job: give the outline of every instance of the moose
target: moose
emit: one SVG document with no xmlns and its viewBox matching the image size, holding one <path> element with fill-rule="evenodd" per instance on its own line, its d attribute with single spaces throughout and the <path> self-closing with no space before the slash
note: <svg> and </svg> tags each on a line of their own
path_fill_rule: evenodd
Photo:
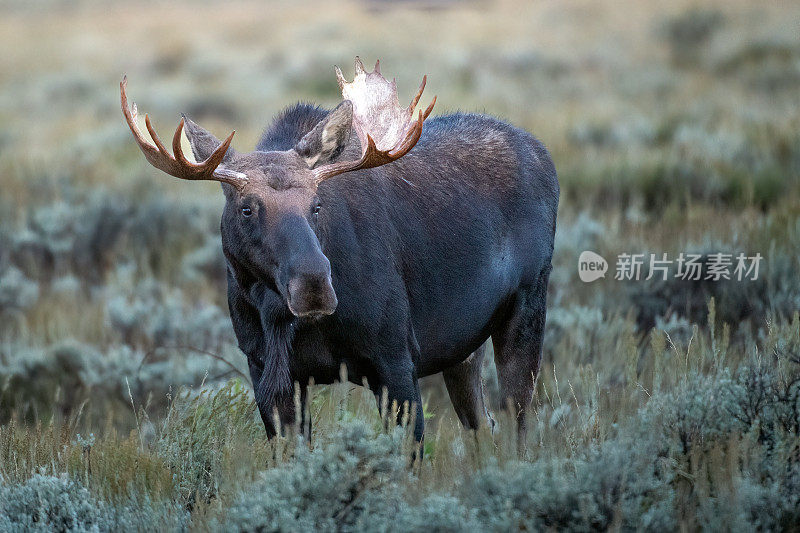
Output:
<svg viewBox="0 0 800 533">
<path fill-rule="evenodd" d="M 223 142 L 183 115 L 168 152 L 145 114 L 145 123 L 152 142 L 138 129 L 136 106 L 128 107 L 125 78 L 120 84 L 121 106 L 128 125 L 145 158 L 158 169 L 179 179 L 220 181 L 226 201 L 221 220 L 222 246 L 226 260 L 230 316 L 240 349 L 246 354 L 258 407 L 269 438 L 298 421 L 310 437 L 310 420 L 305 420 L 309 384 L 331 384 L 346 372 L 347 380 L 370 387 L 381 405 L 401 406 L 392 415 L 412 421 L 415 440 L 422 442 L 424 421 L 418 379 L 441 372 L 458 419 L 469 430 L 496 424 L 485 404 L 481 373 L 486 341 L 491 337 L 502 399 L 515 410 L 518 442 L 525 444 L 525 412 L 531 401 L 540 364 L 559 192 L 556 170 L 544 145 L 529 133 L 484 114 L 455 113 L 428 119 L 437 98 L 414 118 L 414 112 L 426 84 L 426 76 L 408 107 L 400 106 L 395 82 L 382 77 L 379 61 L 370 73 L 356 56 L 354 81 L 348 83 L 338 66 L 335 71 L 343 100 L 332 110 L 299 103 L 283 111 L 266 130 L 253 152 L 241 153 L 231 147 L 233 132 Z M 196 162 L 187 160 L 180 145 L 184 128 Z"/>
</svg>

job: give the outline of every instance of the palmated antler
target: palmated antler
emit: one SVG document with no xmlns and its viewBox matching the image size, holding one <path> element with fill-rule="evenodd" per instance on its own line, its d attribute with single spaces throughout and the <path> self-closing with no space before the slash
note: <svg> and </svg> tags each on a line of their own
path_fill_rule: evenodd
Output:
<svg viewBox="0 0 800 533">
<path fill-rule="evenodd" d="M 339 174 L 355 170 L 377 167 L 399 159 L 413 148 L 421 136 L 424 121 L 430 114 L 436 101 L 436 96 L 424 112 L 420 110 L 417 120 L 413 116 L 414 110 L 423 92 L 427 76 L 423 77 L 419 90 L 408 107 L 400 107 L 395 80 L 390 82 L 381 75 L 379 61 L 377 61 L 373 72 L 367 73 L 361 60 L 356 56 L 355 63 L 355 76 L 353 82 L 346 81 L 339 67 L 335 68 L 338 82 L 344 99 L 353 102 L 353 125 L 362 147 L 362 158 L 354 161 L 342 161 L 319 167 L 313 170 L 318 182 Z"/>
<path fill-rule="evenodd" d="M 210 180 L 224 182 L 239 187 L 247 183 L 247 176 L 242 173 L 227 169 L 219 168 L 231 143 L 235 130 L 221 144 L 204 162 L 194 163 L 186 159 L 181 147 L 181 137 L 184 125 L 184 119 L 182 118 L 173 137 L 172 144 L 174 155 L 170 154 L 156 133 L 150 122 L 149 116 L 145 114 L 145 124 L 154 144 L 150 143 L 143 135 L 136 124 L 137 109 L 135 103 L 129 108 L 126 93 L 127 75 L 120 83 L 121 107 L 127 123 L 139 147 L 150 164 L 168 174 L 181 179 L 192 180 Z"/>
</svg>

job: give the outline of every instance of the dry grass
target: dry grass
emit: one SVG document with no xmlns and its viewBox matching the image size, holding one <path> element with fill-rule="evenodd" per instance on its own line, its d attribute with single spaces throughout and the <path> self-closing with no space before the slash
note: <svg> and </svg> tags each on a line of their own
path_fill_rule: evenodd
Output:
<svg viewBox="0 0 800 533">
<path fill-rule="evenodd" d="M 420 3 L 86 2 L 8 2 L 0 13 L 0 248 L 0 497 L 36 476 L 66 473 L 115 517 L 99 529 L 226 529 L 229 509 L 255 509 L 247 494 L 284 509 L 297 504 L 296 520 L 315 518 L 328 485 L 314 478 L 306 488 L 299 480 L 326 454 L 370 468 L 384 431 L 371 394 L 348 384 L 314 389 L 311 407 L 315 430 L 309 457 L 288 438 L 266 443 L 246 380 L 227 381 L 245 368 L 228 323 L 217 228 L 223 198 L 215 184 L 188 184 L 163 177 L 144 163 L 120 117 L 117 83 L 127 73 L 130 94 L 166 136 L 183 111 L 219 135 L 236 128 L 236 148 L 248 149 L 274 114 L 301 99 L 331 106 L 338 101 L 333 64 L 348 70 L 353 56 L 382 61 L 383 71 L 397 77 L 401 96 L 412 94 L 423 72 L 428 74 L 428 93 L 438 95 L 437 114 L 458 109 L 496 114 L 544 140 L 558 168 L 562 191 L 544 356 L 525 461 L 518 463 L 511 420 L 495 405 L 501 432 L 470 434 L 460 429 L 439 377 L 424 380 L 427 459 L 408 472 L 390 470 L 373 480 L 430 529 L 643 528 L 723 529 L 738 524 L 785 530 L 788 524 L 764 519 L 796 514 L 797 429 L 785 424 L 784 403 L 760 405 L 763 421 L 743 424 L 739 408 L 762 393 L 756 382 L 793 395 L 791 354 L 798 344 L 800 244 L 800 142 L 798 5 L 787 1 L 757 5 L 741 0 L 659 4 L 633 1 L 453 2 L 438 10 Z M 586 248 L 611 258 L 622 252 L 742 251 L 766 256 L 762 284 L 728 285 L 711 292 L 691 291 L 684 285 L 626 284 L 609 279 L 584 285 L 574 272 L 578 256 Z M 279 491 L 259 492 L 263 472 L 292 480 L 312 502 L 304 507 Z M 344 451 L 340 436 L 358 434 L 359 421 L 374 433 Z M 358 499 L 330 511 L 341 518 L 359 513 Z M 491 400 L 497 393 L 490 363 L 485 375 Z M 386 529 L 416 529 L 420 525 L 390 520 Z M 380 530 L 383 508 L 375 508 L 373 527 Z M 525 486 L 524 477 L 541 481 L 541 488 Z M 351 487 L 328 471 L 323 478 Z M 409 457 L 407 437 L 398 456 Z"/>
</svg>

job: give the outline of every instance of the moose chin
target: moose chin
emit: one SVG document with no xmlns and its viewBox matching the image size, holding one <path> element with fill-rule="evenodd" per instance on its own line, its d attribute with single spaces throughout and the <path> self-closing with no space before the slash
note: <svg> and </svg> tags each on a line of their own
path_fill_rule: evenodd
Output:
<svg viewBox="0 0 800 533">
<path fill-rule="evenodd" d="M 425 76 L 409 107 L 400 106 L 395 83 L 382 77 L 379 62 L 370 73 L 356 57 L 354 81 L 349 82 L 335 69 L 343 101 L 331 110 L 300 103 L 287 109 L 268 127 L 252 153 L 232 149 L 233 132 L 223 142 L 184 116 L 175 132 L 170 154 L 145 115 L 148 140 L 136 124 L 136 106 L 128 107 L 125 79 L 120 84 L 122 112 L 142 153 L 153 166 L 179 179 L 220 181 L 226 201 L 221 222 L 222 247 L 226 258 L 230 315 L 240 348 L 247 357 L 259 409 L 269 437 L 306 416 L 307 383 L 328 384 L 338 379 L 343 365 L 350 381 L 368 386 L 383 406 L 382 396 L 411 412 L 398 413 L 398 421 L 409 415 L 418 441 L 422 440 L 424 423 L 418 378 L 441 372 L 456 412 L 464 427 L 474 429 L 495 423 L 485 404 L 481 375 L 485 342 L 491 337 L 503 404 L 515 409 L 519 443 L 524 446 L 528 408 L 540 365 L 559 191 L 555 168 L 543 144 L 524 131 L 487 115 L 458 113 L 429 118 L 436 100 L 415 116 L 415 109 L 425 86 Z M 197 162 L 188 160 L 180 148 L 184 130 Z M 295 414 L 295 385 L 302 411 Z M 310 420 L 301 420 L 304 431 L 310 432 Z"/>
</svg>

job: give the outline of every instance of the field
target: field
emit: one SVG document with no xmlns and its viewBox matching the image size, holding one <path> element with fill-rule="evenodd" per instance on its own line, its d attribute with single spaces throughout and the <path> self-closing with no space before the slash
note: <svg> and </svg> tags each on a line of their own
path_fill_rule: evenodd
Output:
<svg viewBox="0 0 800 533">
<path fill-rule="evenodd" d="M 800 4 L 789 2 L 496 1 L 331 2 L 79 2 L 10 0 L 0 7 L 0 303 L 0 531 L 168 530 L 221 531 L 795 530 L 800 522 L 800 240 Z M 472 433 L 461 430 L 439 376 L 423 380 L 426 423 L 425 460 L 409 465 L 411 439 L 403 429 L 385 429 L 371 394 L 348 384 L 312 388 L 313 437 L 309 445 L 290 435 L 267 442 L 254 402 L 245 359 L 238 349 L 228 315 L 218 221 L 224 200 L 217 184 L 181 182 L 153 170 L 141 156 L 120 116 L 118 82 L 127 73 L 130 95 L 166 137 L 183 111 L 220 137 L 236 128 L 234 146 L 249 150 L 273 115 L 299 100 L 333 106 L 340 100 L 333 65 L 350 75 L 355 54 L 369 64 L 379 57 L 384 74 L 397 77 L 400 99 L 410 98 L 425 72 L 439 114 L 461 109 L 493 114 L 533 133 L 548 146 L 559 173 L 561 197 L 543 360 L 526 448 L 519 459 L 511 420 L 500 403 L 491 356 L 483 378 L 500 429 Z M 688 280 L 649 274 L 649 255 L 675 257 L 696 253 L 707 269 L 718 253 L 763 257 L 757 279 Z M 578 256 L 589 249 L 610 263 L 605 277 L 587 284 L 578 277 Z M 619 254 L 646 254 L 641 279 L 615 280 Z"/>
</svg>

